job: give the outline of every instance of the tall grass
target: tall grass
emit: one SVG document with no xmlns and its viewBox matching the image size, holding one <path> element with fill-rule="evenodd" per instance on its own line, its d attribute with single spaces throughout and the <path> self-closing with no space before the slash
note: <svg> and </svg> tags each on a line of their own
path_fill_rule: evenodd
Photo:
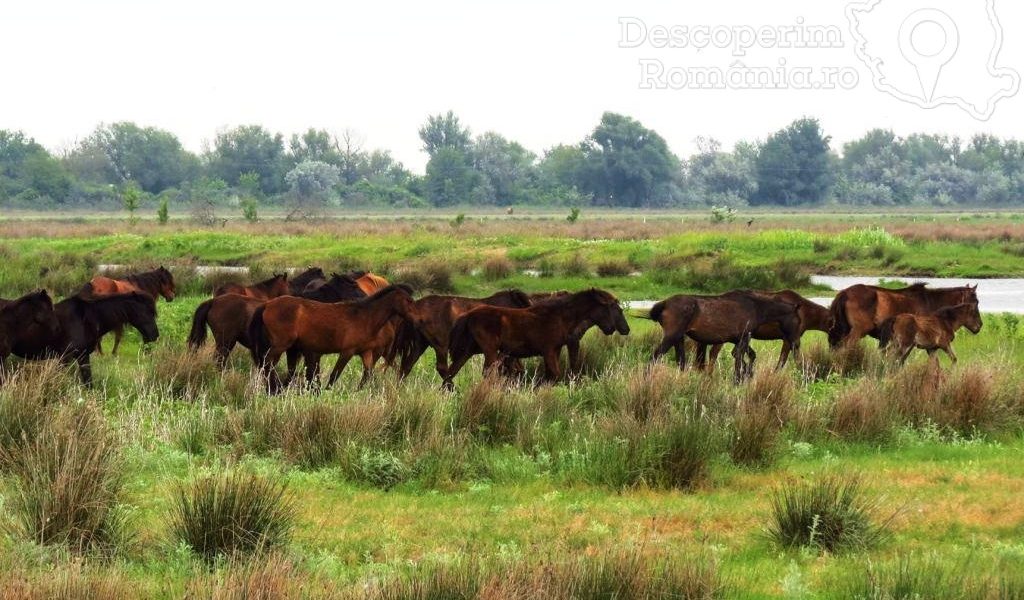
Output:
<svg viewBox="0 0 1024 600">
<path fill-rule="evenodd" d="M 90 402 L 60 408 L 47 415 L 47 421 L 34 439 L 27 440 L 11 452 L 4 461 L 15 477 L 14 492 L 10 498 L 10 508 L 15 520 L 14 528 L 19 535 L 40 544 L 65 546 L 76 552 L 95 549 L 111 550 L 129 539 L 124 514 L 118 507 L 124 476 L 124 466 L 105 422 L 97 407 Z"/>
<path fill-rule="evenodd" d="M 279 548 L 289 541 L 295 518 L 295 510 L 292 498 L 282 482 L 239 470 L 234 470 L 205 476 L 179 486 L 175 492 L 169 517 L 170 531 L 175 540 L 186 545 L 202 559 L 211 562 L 219 557 L 242 558 Z"/>
<path fill-rule="evenodd" d="M 994 564 L 986 564 L 977 559 L 943 560 L 936 556 L 927 556 L 904 554 L 894 560 L 878 563 L 873 562 L 846 575 L 840 583 L 840 588 L 844 597 L 868 600 L 904 600 L 919 599 L 940 600 L 1013 600 L 1024 598 L 1024 571 L 1019 560 L 998 561 Z"/>
<path fill-rule="evenodd" d="M 771 499 L 771 511 L 767 532 L 769 539 L 784 549 L 809 548 L 831 553 L 870 548 L 886 537 L 888 525 L 893 516 L 879 519 L 880 508 L 878 501 L 869 497 L 859 475 L 827 475 L 815 479 L 797 483 L 784 484 L 773 492 Z"/>
</svg>

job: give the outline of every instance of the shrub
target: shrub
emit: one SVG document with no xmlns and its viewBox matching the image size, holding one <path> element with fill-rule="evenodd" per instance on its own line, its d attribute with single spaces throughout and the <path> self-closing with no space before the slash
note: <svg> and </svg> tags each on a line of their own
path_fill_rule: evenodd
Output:
<svg viewBox="0 0 1024 600">
<path fill-rule="evenodd" d="M 588 277 L 592 275 L 589 263 L 583 256 L 577 253 L 564 262 L 561 270 L 563 275 L 569 277 Z"/>
<path fill-rule="evenodd" d="M 712 423 L 704 416 L 691 412 L 685 415 L 674 416 L 661 432 L 663 441 L 660 454 L 659 471 L 656 481 L 664 487 L 679 489 L 690 489 L 701 483 L 706 477 L 710 468 L 710 463 L 718 449 L 718 436 Z"/>
<path fill-rule="evenodd" d="M 488 444 L 499 444 L 511 442 L 515 439 L 520 416 L 520 410 L 512 393 L 502 385 L 500 378 L 495 375 L 490 375 L 473 384 L 462 396 L 461 400 L 456 405 L 455 425 L 466 430 L 474 437 Z"/>
<path fill-rule="evenodd" d="M 758 370 L 743 390 L 743 394 L 737 405 L 731 431 L 730 456 L 736 464 L 751 466 L 765 466 L 771 463 L 782 429 L 790 418 L 795 402 L 796 389 L 792 378 L 785 372 L 762 368 Z"/>
<path fill-rule="evenodd" d="M 413 471 L 400 456 L 389 450 L 360 446 L 350 443 L 343 454 L 341 462 L 341 471 L 348 479 L 387 491 L 411 479 L 413 475 Z"/>
<path fill-rule="evenodd" d="M 891 434 L 895 417 L 891 404 L 882 387 L 876 380 L 866 379 L 841 391 L 837 396 L 830 415 L 830 430 L 841 437 L 848 439 L 862 441 L 881 441 Z"/>
<path fill-rule="evenodd" d="M 63 545 L 76 552 L 92 549 L 109 550 L 125 540 L 126 532 L 123 515 L 118 509 L 118 501 L 123 481 L 123 465 L 98 408 L 91 404 L 78 404 L 62 408 L 48 415 L 48 421 L 34 439 L 27 441 L 5 460 L 15 477 L 15 493 L 10 497 L 10 509 L 15 518 L 17 531 L 26 538 L 45 545 Z"/>
<path fill-rule="evenodd" d="M 293 503 L 284 483 L 238 470 L 201 477 L 176 489 L 170 516 L 170 530 L 176 540 L 187 545 L 204 560 L 212 561 L 219 557 L 246 557 L 282 546 L 288 541 L 295 519 Z"/>
<path fill-rule="evenodd" d="M 452 280 L 453 270 L 449 265 L 441 261 L 430 260 L 422 262 L 414 267 L 404 268 L 396 274 L 396 278 L 402 283 L 408 284 L 418 291 L 428 290 L 438 293 L 451 293 L 456 290 Z"/>
<path fill-rule="evenodd" d="M 486 281 L 496 281 L 505 279 L 511 276 L 515 271 L 515 265 L 506 257 L 500 256 L 498 257 L 492 257 L 486 260 L 483 266 L 483 276 Z"/>
<path fill-rule="evenodd" d="M 626 261 L 603 261 L 597 265 L 596 272 L 599 277 L 622 277 L 630 275 L 633 271 L 632 265 Z"/>
<path fill-rule="evenodd" d="M 872 547 L 887 535 L 887 526 L 892 517 L 877 523 L 878 503 L 867 498 L 860 477 L 855 475 L 828 475 L 814 480 L 782 486 L 773 492 L 771 500 L 771 516 L 767 531 L 768 537 L 782 548 L 811 548 L 831 553 Z"/>
</svg>

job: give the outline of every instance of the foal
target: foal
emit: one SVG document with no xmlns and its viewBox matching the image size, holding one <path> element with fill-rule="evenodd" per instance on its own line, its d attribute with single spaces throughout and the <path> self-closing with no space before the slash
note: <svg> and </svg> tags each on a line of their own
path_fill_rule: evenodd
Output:
<svg viewBox="0 0 1024 600">
<path fill-rule="evenodd" d="M 909 355 L 915 347 L 925 350 L 931 360 L 938 364 L 938 359 L 935 353 L 940 349 L 946 353 L 954 365 L 958 361 L 951 345 L 956 333 L 961 327 L 965 327 L 975 335 L 983 328 L 977 302 L 969 302 L 941 309 L 928 316 L 921 316 L 905 313 L 887 319 L 880 327 L 880 348 L 884 349 L 892 342 L 900 364 L 904 364 Z"/>
</svg>

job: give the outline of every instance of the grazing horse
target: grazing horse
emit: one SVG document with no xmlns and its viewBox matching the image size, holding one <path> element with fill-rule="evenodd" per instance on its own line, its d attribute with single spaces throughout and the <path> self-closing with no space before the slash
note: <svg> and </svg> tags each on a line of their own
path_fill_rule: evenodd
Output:
<svg viewBox="0 0 1024 600">
<path fill-rule="evenodd" d="M 313 383 L 318 377 L 320 357 L 325 354 L 339 354 L 339 359 L 327 385 L 333 384 L 340 372 L 353 356 L 361 356 L 363 363 L 363 375 L 359 385 L 364 385 L 371 375 L 373 365 L 382 348 L 392 341 L 386 335 L 386 326 L 393 318 L 413 319 L 415 308 L 410 287 L 401 285 L 391 285 L 362 300 L 327 304 L 306 299 L 287 296 L 271 300 L 256 310 L 250 322 L 249 336 L 253 358 L 260 372 L 266 375 L 272 391 L 276 391 L 281 384 L 274 367 L 282 354 L 289 350 L 300 351 L 305 361 L 307 382 Z"/>
<path fill-rule="evenodd" d="M 214 292 L 214 297 L 229 294 L 235 294 L 257 299 L 266 300 L 289 294 L 290 290 L 286 272 L 279 274 L 275 274 L 270 278 L 261 282 L 247 286 L 234 283 L 225 284 L 217 288 Z"/>
<path fill-rule="evenodd" d="M 798 340 L 809 330 L 829 332 L 832 325 L 832 318 L 829 309 L 803 297 L 794 291 L 788 290 L 764 294 L 770 297 L 796 305 L 800 323 L 797 335 Z M 799 343 L 795 346 L 785 337 L 778 322 L 771 322 L 758 327 L 752 334 L 752 339 L 763 340 L 783 340 L 783 346 L 776 369 L 784 367 L 791 351 L 799 361 Z M 708 360 L 711 365 L 715 364 L 722 348 L 723 344 L 716 344 L 711 347 Z M 698 361 L 703 362 L 703 356 L 698 356 Z"/>
<path fill-rule="evenodd" d="M 561 376 L 560 351 L 583 323 L 595 323 L 607 336 L 617 332 L 628 336 L 629 328 L 618 300 L 608 292 L 594 288 L 558 299 L 533 305 L 526 308 L 509 308 L 489 306 L 476 307 L 457 319 L 450 334 L 450 366 L 444 378 L 444 388 L 454 389 L 453 379 L 474 354 L 484 354 L 485 372 L 495 366 L 502 357 L 519 358 L 542 356 L 545 364 L 545 379 L 556 382 Z"/>
<path fill-rule="evenodd" d="M 486 305 L 513 308 L 524 308 L 531 305 L 530 298 L 520 290 L 512 289 L 499 292 L 485 298 L 478 299 L 445 295 L 433 295 L 424 297 L 416 301 L 416 311 L 418 320 L 414 325 L 406 322 L 398 336 L 414 336 L 409 349 L 403 358 L 400 370 L 400 376 L 407 376 L 428 346 L 434 350 L 436 357 L 436 369 L 442 380 L 447 376 L 448 364 L 449 336 L 456 319 L 477 307 Z"/>
<path fill-rule="evenodd" d="M 257 308 L 265 304 L 266 300 L 237 294 L 224 294 L 201 303 L 194 313 L 191 330 L 188 339 L 189 348 L 196 351 L 205 341 L 208 327 L 212 331 L 216 346 L 215 357 L 221 368 L 226 366 L 227 358 L 237 343 L 248 349 L 252 348 L 248 335 L 249 323 Z"/>
<path fill-rule="evenodd" d="M 751 374 L 756 355 L 748 346 L 754 331 L 769 323 L 778 323 L 782 339 L 798 348 L 800 322 L 797 305 L 753 292 L 735 291 L 717 296 L 700 296 L 676 295 L 652 306 L 649 317 L 661 325 L 664 333 L 663 340 L 654 351 L 653 360 L 657 360 L 670 349 L 675 348 L 678 365 L 681 369 L 686 367 L 685 338 L 690 337 L 698 343 L 698 356 L 702 356 L 707 345 L 734 343 L 734 380 L 738 382 Z M 750 363 L 744 363 L 745 355 Z"/>
<path fill-rule="evenodd" d="M 161 266 L 151 271 L 128 275 L 123 279 L 116 279 L 103 276 L 94 276 L 80 294 L 106 295 L 133 292 L 143 292 L 155 299 L 160 295 L 168 302 L 175 300 L 176 290 L 173 275 L 165 267 Z M 113 328 L 115 339 L 112 354 L 116 355 L 123 335 L 123 328 Z M 98 341 L 97 351 L 103 353 Z"/>
<path fill-rule="evenodd" d="M 310 267 L 298 275 L 289 279 L 288 283 L 289 289 L 289 295 L 297 296 L 311 283 L 315 281 L 325 281 L 326 277 L 322 269 L 318 267 Z"/>
<path fill-rule="evenodd" d="M 130 325 L 137 329 L 147 344 L 158 339 L 159 332 L 156 320 L 156 307 L 154 298 L 140 291 L 120 294 L 86 297 L 78 295 L 70 297 L 53 306 L 58 323 L 57 329 L 48 337 L 19 337 L 13 346 L 13 354 L 26 359 L 35 360 L 58 358 L 66 363 L 77 362 L 82 383 L 90 386 L 92 382 L 90 356 L 103 334 L 125 325 Z"/>
<path fill-rule="evenodd" d="M 901 314 L 886 320 L 879 328 L 880 348 L 884 349 L 892 342 L 900 365 L 904 364 L 909 355 L 915 347 L 925 350 L 932 361 L 938 366 L 937 350 L 941 349 L 947 354 L 954 365 L 957 361 L 957 357 L 952 348 L 955 332 L 964 326 L 975 335 L 982 329 L 982 322 L 977 302 L 970 302 L 940 309 L 931 315 L 925 316 L 909 314 Z"/>
<path fill-rule="evenodd" d="M 942 308 L 968 303 L 977 302 L 976 286 L 930 289 L 922 282 L 900 289 L 890 289 L 859 284 L 847 288 L 838 293 L 830 307 L 833 323 L 829 336 L 830 345 L 834 348 L 842 344 L 855 343 L 867 335 L 877 338 L 879 326 L 888 319 L 899 314 L 928 315 Z"/>
<path fill-rule="evenodd" d="M 19 343 L 41 339 L 51 339 L 57 334 L 59 325 L 52 300 L 45 290 L 37 290 L 14 300 L 0 299 L 0 382 L 5 375 L 5 360 Z"/>
</svg>

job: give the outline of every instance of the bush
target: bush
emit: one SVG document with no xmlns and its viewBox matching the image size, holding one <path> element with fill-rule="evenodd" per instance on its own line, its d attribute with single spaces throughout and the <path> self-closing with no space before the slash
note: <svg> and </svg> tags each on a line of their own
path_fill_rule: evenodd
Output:
<svg viewBox="0 0 1024 600">
<path fill-rule="evenodd" d="M 763 467 L 771 463 L 779 440 L 781 431 L 790 418 L 795 402 L 796 390 L 793 380 L 786 372 L 763 368 L 758 369 L 751 381 L 745 386 L 742 397 L 738 402 L 732 425 L 730 451 L 730 456 L 734 463 L 741 465 Z"/>
<path fill-rule="evenodd" d="M 584 257 L 577 253 L 563 263 L 561 271 L 564 276 L 571 277 L 588 277 L 592 275 L 590 266 Z"/>
<path fill-rule="evenodd" d="M 596 271 L 599 277 L 622 277 L 630 275 L 634 270 L 628 261 L 604 261 L 598 264 Z"/>
<path fill-rule="evenodd" d="M 185 485 L 180 485 L 174 495 L 170 518 L 170 530 L 176 540 L 187 545 L 204 560 L 211 562 L 219 557 L 242 558 L 281 547 L 288 541 L 294 524 L 295 512 L 292 500 L 282 482 L 240 471 L 234 471 L 205 476 Z"/>
<path fill-rule="evenodd" d="M 400 282 L 411 286 L 418 291 L 423 291 L 427 290 L 438 293 L 452 293 L 456 290 L 452 280 L 453 274 L 452 268 L 446 263 L 439 261 L 425 261 L 414 267 L 404 268 L 396 274 L 396 279 Z"/>
<path fill-rule="evenodd" d="M 498 444 L 509 443 L 515 439 L 520 417 L 520 411 L 515 398 L 496 375 L 490 375 L 473 384 L 462 396 L 456 407 L 455 423 L 457 427 L 464 429 L 475 438 L 489 444 Z"/>
<path fill-rule="evenodd" d="M 123 464 L 98 408 L 91 404 L 79 404 L 59 409 L 47 415 L 47 422 L 37 436 L 16 449 L 4 460 L 15 477 L 15 493 L 9 496 L 10 510 L 16 521 L 15 529 L 26 538 L 43 545 L 63 545 L 76 552 L 94 549 L 109 550 L 127 539 L 123 515 L 117 508 L 123 480 Z"/>
<path fill-rule="evenodd" d="M 875 522 L 879 504 L 867 498 L 860 477 L 855 475 L 831 475 L 808 481 L 782 486 L 774 491 L 771 500 L 771 519 L 767 529 L 768 537 L 781 548 L 810 548 L 831 553 L 870 548 L 886 536 L 891 517 L 881 522 Z"/>
<path fill-rule="evenodd" d="M 515 265 L 507 257 L 501 256 L 499 257 L 492 257 L 486 260 L 483 266 L 483 276 L 486 281 L 497 281 L 505 279 L 514 274 L 515 270 Z"/>
<path fill-rule="evenodd" d="M 837 395 L 830 417 L 830 430 L 842 438 L 860 441 L 881 441 L 888 437 L 892 432 L 896 417 L 888 398 L 879 382 L 869 379 L 865 379 L 850 387 L 844 389 Z"/>
</svg>

